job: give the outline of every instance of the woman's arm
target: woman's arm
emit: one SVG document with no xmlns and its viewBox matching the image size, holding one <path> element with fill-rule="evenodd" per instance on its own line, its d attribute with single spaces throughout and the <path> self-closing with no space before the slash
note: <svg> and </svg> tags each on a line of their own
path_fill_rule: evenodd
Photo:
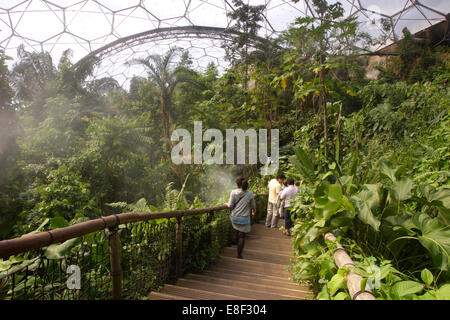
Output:
<svg viewBox="0 0 450 320">
<path fill-rule="evenodd" d="M 230 194 L 230 197 L 228 203 L 223 204 L 226 205 L 230 208 L 233 208 L 235 203 L 235 197 L 232 195 L 234 195 L 232 191 Z"/>
<path fill-rule="evenodd" d="M 254 217 L 256 213 L 256 203 L 254 198 L 253 196 L 250 202 L 251 209 L 251 213 Z"/>
</svg>

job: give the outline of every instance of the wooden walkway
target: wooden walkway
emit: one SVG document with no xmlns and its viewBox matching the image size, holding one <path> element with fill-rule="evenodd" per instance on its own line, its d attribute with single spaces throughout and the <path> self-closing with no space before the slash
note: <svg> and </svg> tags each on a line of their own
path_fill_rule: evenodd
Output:
<svg viewBox="0 0 450 320">
<path fill-rule="evenodd" d="M 286 267 L 289 263 L 292 252 L 292 246 L 290 238 L 284 235 L 277 229 L 270 229 L 261 224 L 254 224 L 251 233 L 247 236 L 243 254 L 244 259 L 236 259 L 236 247 L 226 247 L 215 266 L 198 274 L 188 274 L 178 280 L 176 285 L 166 284 L 160 292 L 153 292 L 147 297 L 151 300 L 300 300 L 312 298 L 312 294 L 309 290 L 307 285 L 298 285 L 289 278 L 290 274 L 286 271 Z"/>
</svg>

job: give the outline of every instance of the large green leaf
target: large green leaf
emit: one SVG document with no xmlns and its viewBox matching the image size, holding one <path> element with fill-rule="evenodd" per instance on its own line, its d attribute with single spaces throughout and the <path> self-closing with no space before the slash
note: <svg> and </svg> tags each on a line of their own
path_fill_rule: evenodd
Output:
<svg viewBox="0 0 450 320">
<path fill-rule="evenodd" d="M 50 219 L 50 228 L 52 229 L 61 228 L 69 226 L 69 223 L 62 217 L 55 217 Z"/>
<path fill-rule="evenodd" d="M 435 291 L 428 291 L 423 294 L 423 295 L 415 297 L 414 299 L 417 300 L 436 300 L 436 295 Z"/>
<path fill-rule="evenodd" d="M 353 205 L 348 201 L 347 197 L 342 194 L 342 190 L 339 186 L 333 185 L 328 185 L 325 191 L 325 195 L 321 197 L 317 198 L 316 203 L 314 210 L 316 220 L 320 221 L 318 226 L 323 227 L 330 218 L 337 213 L 342 211 L 347 210 L 354 212 Z"/>
<path fill-rule="evenodd" d="M 49 259 L 60 259 L 64 257 L 70 250 L 71 249 L 81 241 L 81 238 L 74 238 L 76 239 L 71 239 L 64 242 L 60 244 L 54 244 L 47 247 L 44 253 L 45 257 Z"/>
<path fill-rule="evenodd" d="M 330 259 L 323 259 L 320 264 L 320 268 L 319 275 L 324 278 L 326 279 L 330 279 L 334 276 L 336 267 L 335 262 Z"/>
<path fill-rule="evenodd" d="M 325 195 L 320 197 L 316 199 L 316 204 L 314 209 L 315 215 L 315 219 L 318 220 L 317 226 L 321 227 L 325 226 L 326 222 L 335 215 L 340 212 L 346 211 L 351 212 L 354 216 L 355 210 L 353 204 L 348 200 L 347 196 L 343 195 L 341 187 L 334 185 L 328 185 L 325 190 Z"/>
<path fill-rule="evenodd" d="M 304 237 L 303 244 L 303 245 L 307 245 L 311 243 L 313 241 L 321 234 L 320 232 L 320 228 L 314 226 L 310 228 Z"/>
<path fill-rule="evenodd" d="M 385 176 L 387 177 L 394 182 L 397 181 L 398 174 L 400 170 L 400 168 L 399 167 L 393 168 L 389 167 L 385 162 L 381 162 L 379 166 L 380 173 Z"/>
<path fill-rule="evenodd" d="M 413 216 L 412 221 L 417 229 L 421 230 L 421 235 L 418 235 L 418 240 L 429 252 L 434 263 L 442 270 L 449 270 L 450 242 L 450 226 L 443 225 L 438 218 L 432 218 L 426 214 L 422 213 L 417 213 Z"/>
<path fill-rule="evenodd" d="M 350 299 L 350 297 L 348 293 L 344 292 L 340 292 L 333 297 L 333 300 L 343 300 Z"/>
<path fill-rule="evenodd" d="M 449 225 L 450 225 L 450 209 L 441 207 L 438 207 L 439 216 L 444 224 Z"/>
<path fill-rule="evenodd" d="M 329 199 L 336 201 L 340 201 L 343 195 L 342 190 L 339 186 L 335 185 L 329 185 L 327 189 L 326 194 L 327 194 Z"/>
<path fill-rule="evenodd" d="M 436 291 L 436 298 L 439 300 L 450 300 L 450 284 L 445 284 L 442 286 L 437 290 Z"/>
<path fill-rule="evenodd" d="M 430 206 L 432 206 L 438 209 L 439 215 L 442 220 L 443 224 L 450 225 L 450 189 L 446 188 L 442 188 L 437 190 L 432 187 L 433 186 L 427 185 L 419 185 L 419 190 L 423 197 L 417 199 Z"/>
<path fill-rule="evenodd" d="M 333 216 L 328 222 L 329 222 L 329 227 L 333 229 L 348 226 L 350 226 L 352 221 L 354 217 L 350 212 L 346 211 L 342 212 L 338 215 Z"/>
<path fill-rule="evenodd" d="M 387 223 L 388 225 L 397 226 L 401 226 L 405 228 L 406 229 L 411 229 L 415 226 L 413 225 L 411 215 L 403 211 L 398 212 L 398 207 L 393 205 L 389 205 L 384 208 L 382 213 L 383 221 Z M 411 235 L 415 234 L 414 233 L 413 231 Z"/>
<path fill-rule="evenodd" d="M 296 170 L 298 170 L 303 179 L 313 184 L 316 176 L 314 169 L 314 166 L 310 158 L 306 152 L 300 147 L 296 149 L 295 156 L 292 156 L 290 159 Z"/>
<path fill-rule="evenodd" d="M 36 257 L 31 259 L 27 259 L 13 256 L 8 260 L 0 262 L 0 279 L 8 274 L 12 274 L 18 272 L 16 271 L 24 270 L 26 266 L 28 270 L 28 271 L 32 272 L 36 269 L 39 264 L 39 257 Z"/>
<path fill-rule="evenodd" d="M 322 289 L 317 296 L 317 299 L 320 300 L 330 300 L 330 296 L 328 292 L 328 287 L 326 284 Z"/>
<path fill-rule="evenodd" d="M 450 189 L 446 188 L 442 188 L 437 190 L 432 187 L 433 186 L 427 185 L 421 185 L 420 187 L 419 185 L 419 190 L 424 197 L 426 198 L 429 203 L 431 203 L 435 202 L 435 203 L 443 205 L 445 207 L 450 207 Z"/>
<path fill-rule="evenodd" d="M 427 269 L 426 268 L 421 271 L 421 278 L 423 282 L 429 286 L 432 284 L 434 278 L 432 273 Z"/>
<path fill-rule="evenodd" d="M 316 216 L 318 220 L 324 220 L 325 222 L 335 214 L 336 214 L 341 207 L 340 203 L 336 201 L 331 201 L 327 199 L 329 198 L 321 198 L 323 199 L 318 199 L 316 206 L 316 211 L 317 215 Z"/>
<path fill-rule="evenodd" d="M 381 223 L 377 216 L 377 212 L 379 208 L 380 203 L 380 199 L 377 185 L 365 185 L 366 189 L 361 191 L 357 194 L 352 197 L 354 203 L 357 210 L 357 214 L 359 219 L 365 223 L 371 226 L 375 231 L 379 231 L 379 228 Z"/>
<path fill-rule="evenodd" d="M 401 298 L 405 296 L 410 295 L 417 293 L 419 293 L 424 287 L 424 285 L 420 283 L 413 281 L 408 281 L 410 280 L 406 281 L 402 281 L 395 283 L 391 289 L 391 293 L 393 297 L 397 298 Z"/>
<path fill-rule="evenodd" d="M 26 259 L 22 257 L 12 256 L 7 260 L 3 261 L 4 260 L 0 260 L 0 273 L 9 269 L 14 265 L 17 264 L 21 263 L 26 260 Z"/>
<path fill-rule="evenodd" d="M 344 288 L 345 286 L 345 277 L 337 273 L 331 279 L 329 283 L 330 295 L 332 295 L 332 296 L 340 289 Z"/>
<path fill-rule="evenodd" d="M 390 192 L 390 196 L 393 201 L 398 202 L 408 199 L 411 197 L 411 191 L 413 187 L 413 181 L 407 178 L 403 178 L 394 182 L 393 183 L 391 187 L 389 188 Z"/>
</svg>

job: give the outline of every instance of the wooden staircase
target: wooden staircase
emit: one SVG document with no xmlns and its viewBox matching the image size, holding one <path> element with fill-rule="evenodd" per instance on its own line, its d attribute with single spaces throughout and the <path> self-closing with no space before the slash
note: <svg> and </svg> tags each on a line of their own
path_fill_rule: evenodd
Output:
<svg viewBox="0 0 450 320">
<path fill-rule="evenodd" d="M 290 274 L 286 269 L 292 254 L 292 248 L 291 239 L 283 234 L 277 229 L 268 228 L 261 224 L 253 224 L 251 233 L 247 235 L 246 241 L 243 253 L 244 259 L 236 259 L 236 247 L 226 247 L 215 266 L 198 274 L 188 274 L 178 280 L 176 285 L 166 284 L 160 292 L 151 292 L 148 297 L 151 300 L 301 300 L 313 297 L 307 285 L 300 285 L 295 283 L 289 278 Z"/>
</svg>

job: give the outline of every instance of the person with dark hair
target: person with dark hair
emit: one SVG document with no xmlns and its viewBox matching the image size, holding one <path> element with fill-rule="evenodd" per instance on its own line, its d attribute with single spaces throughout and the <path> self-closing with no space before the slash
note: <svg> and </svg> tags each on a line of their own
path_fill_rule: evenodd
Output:
<svg viewBox="0 0 450 320">
<path fill-rule="evenodd" d="M 298 187 L 296 185 L 295 187 L 295 182 L 293 178 L 288 178 L 287 181 L 288 187 L 283 190 L 280 196 L 281 201 L 282 200 L 286 200 L 284 202 L 284 217 L 285 223 L 286 235 L 290 236 L 291 234 L 291 230 L 290 230 L 292 226 L 291 214 L 293 213 L 291 211 L 292 203 L 289 201 L 294 198 L 299 191 Z"/>
<path fill-rule="evenodd" d="M 285 179 L 284 173 L 283 175 L 282 173 L 277 175 L 276 179 L 270 180 L 268 184 L 269 195 L 268 200 L 267 215 L 265 224 L 267 228 L 268 227 L 277 228 L 278 220 L 279 219 L 278 212 L 277 202 L 278 196 L 282 190 L 282 185 Z"/>
<path fill-rule="evenodd" d="M 256 205 L 253 192 L 248 189 L 248 180 L 242 177 L 238 177 L 236 183 L 238 188 L 231 191 L 229 201 L 226 205 L 231 209 L 230 219 L 233 227 L 236 231 L 237 249 L 237 258 L 243 259 L 242 253 L 245 242 L 245 234 L 251 231 L 251 220 L 250 213 L 254 216 L 256 212 Z"/>
</svg>

